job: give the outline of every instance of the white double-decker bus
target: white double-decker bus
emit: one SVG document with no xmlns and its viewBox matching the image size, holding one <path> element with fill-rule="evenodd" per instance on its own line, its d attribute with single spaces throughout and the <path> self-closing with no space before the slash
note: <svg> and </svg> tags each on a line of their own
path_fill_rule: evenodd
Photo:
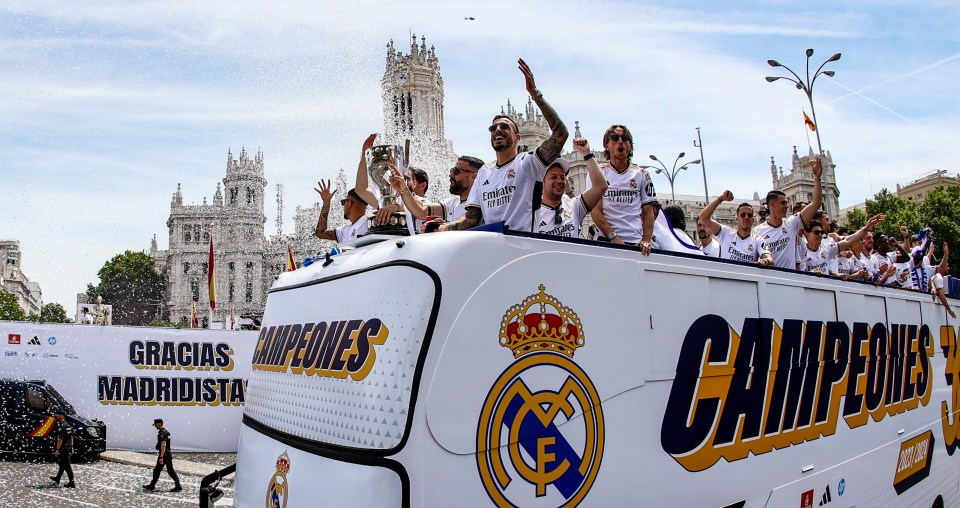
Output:
<svg viewBox="0 0 960 508">
<path fill-rule="evenodd" d="M 328 261 L 282 275 L 270 292 L 249 381 L 238 455 L 236 506 L 312 507 L 317 506 L 411 507 L 488 506 L 869 507 L 888 506 L 934 507 L 960 504 L 960 419 L 960 361 L 956 349 L 957 325 L 929 295 L 717 260 L 655 252 L 647 258 L 634 249 L 515 233 L 469 232 L 368 239 Z"/>
</svg>

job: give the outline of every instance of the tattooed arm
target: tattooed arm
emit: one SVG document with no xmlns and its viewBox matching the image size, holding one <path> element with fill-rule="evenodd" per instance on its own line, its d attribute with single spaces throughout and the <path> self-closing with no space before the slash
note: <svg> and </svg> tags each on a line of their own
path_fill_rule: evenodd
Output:
<svg viewBox="0 0 960 508">
<path fill-rule="evenodd" d="M 454 221 L 443 224 L 438 227 L 438 231 L 453 231 L 470 229 L 481 224 L 483 219 L 482 212 L 479 206 L 471 206 L 467 205 L 465 215 Z"/>
<path fill-rule="evenodd" d="M 328 229 L 328 218 L 330 210 L 330 203 L 332 198 L 338 190 L 335 188 L 331 190 L 330 180 L 322 181 L 318 181 L 319 187 L 314 189 L 320 194 L 323 205 L 322 206 L 315 231 L 315 236 L 323 240 L 330 240 L 337 241 L 336 229 Z"/>
<path fill-rule="evenodd" d="M 536 150 L 537 155 L 544 165 L 549 165 L 558 158 L 569 134 L 565 125 L 550 104 L 546 102 L 541 93 L 536 87 L 532 71 L 523 59 L 519 59 L 518 64 L 521 71 L 524 75 L 526 83 L 526 88 L 533 101 L 540 109 L 552 132 L 550 137 L 542 142 Z"/>
</svg>

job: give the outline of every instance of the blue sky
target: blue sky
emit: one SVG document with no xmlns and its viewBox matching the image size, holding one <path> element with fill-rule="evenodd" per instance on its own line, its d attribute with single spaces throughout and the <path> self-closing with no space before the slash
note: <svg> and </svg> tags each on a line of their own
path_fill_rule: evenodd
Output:
<svg viewBox="0 0 960 508">
<path fill-rule="evenodd" d="M 211 198 L 224 172 L 227 150 L 264 151 L 269 195 L 277 182 L 285 184 L 285 231 L 292 231 L 294 207 L 317 202 L 312 186 L 318 178 L 333 178 L 340 167 L 352 169 L 365 134 L 383 130 L 379 86 L 388 39 L 406 49 L 410 30 L 435 44 L 445 82 L 446 133 L 457 153 L 492 158 L 485 126 L 508 98 L 521 105 L 527 98 L 515 59 L 523 56 L 535 71 L 539 88 L 571 127 L 576 119 L 595 146 L 607 125 L 622 122 L 633 130 L 638 163 L 645 164 L 650 153 L 670 162 L 681 150 L 698 157 L 692 142 L 701 126 L 709 188 L 714 195 L 727 188 L 743 198 L 770 189 L 769 157 L 787 166 L 793 145 L 805 152 L 807 139 L 801 116 L 807 98 L 784 81 L 768 84 L 763 78 L 776 72 L 765 64 L 772 58 L 802 72 L 805 48 L 815 48 L 814 65 L 840 51 L 843 59 L 829 65 L 837 77 L 817 79 L 814 91 L 822 142 L 836 162 L 841 208 L 858 203 L 884 187 L 894 187 L 938 168 L 956 173 L 960 69 L 960 13 L 953 2 L 489 2 L 456 4 L 448 2 L 168 2 L 4 2 L 0 9 L 0 188 L 4 201 L 0 237 L 21 240 L 24 273 L 43 287 L 45 301 L 62 303 L 72 313 L 75 299 L 108 258 L 126 249 L 145 250 L 154 234 L 165 248 L 170 198 L 180 182 L 188 204 Z M 676 193 L 699 194 L 704 186 L 697 168 L 676 178 Z M 267 232 L 274 233 L 275 206 L 267 205 Z M 666 190 L 666 179 L 653 177 Z"/>
</svg>

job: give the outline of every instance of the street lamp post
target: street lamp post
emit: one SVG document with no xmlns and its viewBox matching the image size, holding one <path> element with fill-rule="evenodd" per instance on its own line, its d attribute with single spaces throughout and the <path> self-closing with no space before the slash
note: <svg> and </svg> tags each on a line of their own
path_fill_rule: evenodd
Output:
<svg viewBox="0 0 960 508">
<path fill-rule="evenodd" d="M 837 53 L 832 56 L 821 64 L 811 78 L 810 73 L 810 59 L 814 53 L 814 49 L 806 49 L 806 80 L 802 80 L 797 74 L 788 67 L 775 60 L 768 60 L 767 63 L 772 67 L 781 67 L 787 70 L 795 79 L 789 77 L 779 76 L 767 76 L 765 81 L 773 82 L 779 79 L 784 79 L 795 84 L 796 88 L 804 92 L 808 99 L 811 109 L 818 147 L 818 151 L 821 157 L 824 155 L 820 139 L 820 130 L 815 111 L 814 104 L 812 97 L 812 91 L 815 80 L 821 75 L 825 75 L 832 78 L 836 73 L 831 70 L 822 70 L 827 63 L 839 60 L 841 57 L 841 53 Z"/>
<path fill-rule="evenodd" d="M 701 167 L 703 174 L 704 185 L 705 195 L 705 207 L 710 201 L 707 185 L 707 179 L 705 171 L 705 165 L 702 146 L 702 142 L 700 134 L 700 127 L 696 127 L 697 135 L 697 140 L 694 139 L 693 146 L 699 148 L 701 157 L 700 160 Z"/>
<path fill-rule="evenodd" d="M 661 167 L 651 166 L 640 166 L 641 168 L 648 169 L 654 169 L 657 174 L 663 173 L 667 177 L 671 187 L 671 201 L 675 203 L 674 182 L 677 174 L 691 165 L 701 164 L 701 160 L 699 159 L 685 163 L 679 167 L 677 167 L 679 160 L 685 156 L 685 152 L 681 152 L 674 161 L 672 168 L 668 170 L 666 166 L 654 155 L 649 155 L 650 159 L 658 163 Z"/>
</svg>

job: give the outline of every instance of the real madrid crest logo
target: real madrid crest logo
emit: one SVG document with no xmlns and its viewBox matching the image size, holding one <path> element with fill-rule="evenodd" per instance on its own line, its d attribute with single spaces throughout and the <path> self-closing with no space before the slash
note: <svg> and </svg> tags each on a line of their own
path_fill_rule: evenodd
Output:
<svg viewBox="0 0 960 508">
<path fill-rule="evenodd" d="M 278 458 L 276 462 L 276 472 L 270 481 L 266 495 L 265 506 L 268 508 L 285 508 L 287 504 L 288 494 L 288 486 L 286 474 L 289 473 L 291 467 L 290 456 L 284 451 Z"/>
<path fill-rule="evenodd" d="M 545 293 L 545 286 L 539 285 L 539 293 L 526 298 L 521 304 L 512 306 L 502 318 L 499 339 L 500 345 L 512 349 L 515 360 L 495 381 L 483 405 L 477 429 L 477 457 L 479 473 L 487 493 L 497 506 L 576 506 L 587 496 L 599 470 L 604 447 L 604 424 L 599 395 L 586 373 L 572 360 L 575 350 L 584 345 L 583 329 L 578 316 L 554 297 Z"/>
</svg>

